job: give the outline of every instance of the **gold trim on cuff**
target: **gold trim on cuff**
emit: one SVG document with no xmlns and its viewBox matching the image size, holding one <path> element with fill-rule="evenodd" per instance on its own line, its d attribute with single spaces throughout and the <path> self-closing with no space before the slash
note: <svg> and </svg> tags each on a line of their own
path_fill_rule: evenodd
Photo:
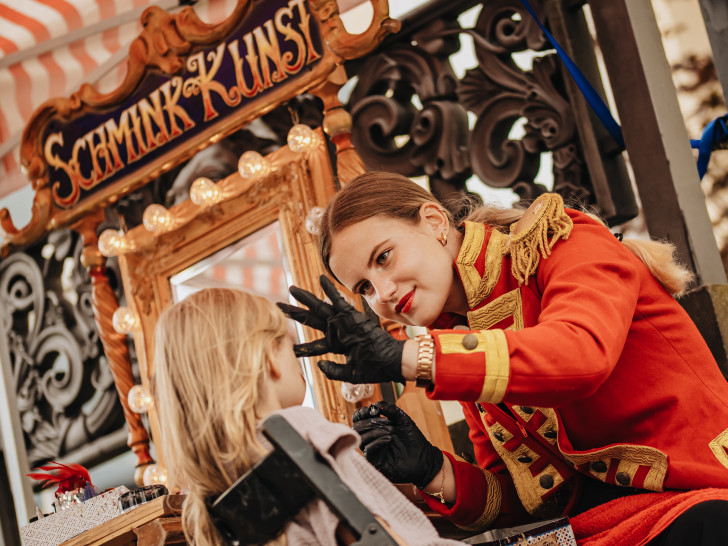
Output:
<svg viewBox="0 0 728 546">
<path fill-rule="evenodd" d="M 488 491 L 485 508 L 480 517 L 467 526 L 457 526 L 466 531 L 481 531 L 488 527 L 498 516 L 500 512 L 502 501 L 502 494 L 500 484 L 495 476 L 489 471 L 482 469 L 488 485 Z"/>
<path fill-rule="evenodd" d="M 481 393 L 477 401 L 495 404 L 500 403 L 503 399 L 508 387 L 510 372 L 510 365 L 509 352 L 505 332 L 502 330 L 489 330 L 481 332 L 486 338 L 484 346 L 485 360 L 485 376 Z"/>
</svg>

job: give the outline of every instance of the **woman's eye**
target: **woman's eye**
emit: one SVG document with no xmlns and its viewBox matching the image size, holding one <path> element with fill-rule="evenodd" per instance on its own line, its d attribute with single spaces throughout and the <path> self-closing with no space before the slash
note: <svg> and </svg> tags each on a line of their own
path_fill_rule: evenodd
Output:
<svg viewBox="0 0 728 546">
<path fill-rule="evenodd" d="M 364 296 L 368 295 L 371 290 L 372 286 L 370 282 L 369 281 L 365 281 L 360 284 L 360 285 L 358 289 L 358 293 L 363 296 Z"/>
<path fill-rule="evenodd" d="M 383 265 L 387 260 L 389 256 L 390 250 L 386 250 L 379 255 L 378 256 L 376 260 L 378 264 Z"/>
</svg>

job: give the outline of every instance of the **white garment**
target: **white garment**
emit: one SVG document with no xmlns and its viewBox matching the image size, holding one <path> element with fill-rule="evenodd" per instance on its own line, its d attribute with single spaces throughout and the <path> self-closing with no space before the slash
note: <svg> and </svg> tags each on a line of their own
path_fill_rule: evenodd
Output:
<svg viewBox="0 0 728 546">
<path fill-rule="evenodd" d="M 364 505 L 374 514 L 387 523 L 395 534 L 412 546 L 445 546 L 463 544 L 457 541 L 441 538 L 423 512 L 409 501 L 396 487 L 365 459 L 357 449 L 360 444 L 360 436 L 345 425 L 328 422 L 315 409 L 297 406 L 274 412 L 285 418 L 302 437 L 309 442 Z M 286 538 L 290 546 L 337 546 L 335 535 L 338 519 L 319 498 L 307 505 L 286 528 Z"/>
</svg>

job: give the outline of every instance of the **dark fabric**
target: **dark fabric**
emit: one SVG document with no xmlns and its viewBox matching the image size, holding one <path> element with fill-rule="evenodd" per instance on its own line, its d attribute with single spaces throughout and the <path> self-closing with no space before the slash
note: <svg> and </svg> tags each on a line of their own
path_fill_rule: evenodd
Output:
<svg viewBox="0 0 728 546">
<path fill-rule="evenodd" d="M 575 516 L 595 507 L 606 503 L 617 498 L 650 492 L 644 490 L 630 487 L 624 487 L 608 484 L 595 479 L 590 479 L 586 477 L 582 479 L 582 487 L 580 496 L 571 516 Z"/>
<path fill-rule="evenodd" d="M 699 503 L 687 510 L 673 521 L 667 529 L 648 543 L 648 546 L 725 546 L 728 542 L 728 501 L 715 500 Z"/>
</svg>

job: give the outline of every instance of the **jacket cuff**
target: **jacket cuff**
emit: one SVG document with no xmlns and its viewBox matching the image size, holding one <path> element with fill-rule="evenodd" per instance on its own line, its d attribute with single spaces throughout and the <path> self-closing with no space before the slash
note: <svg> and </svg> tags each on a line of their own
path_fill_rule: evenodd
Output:
<svg viewBox="0 0 728 546">
<path fill-rule="evenodd" d="M 432 330 L 431 334 L 435 343 L 436 365 L 433 379 L 434 385 L 426 391 L 430 398 L 482 402 L 497 404 L 501 402 L 506 393 L 510 376 L 510 356 L 505 331 L 499 329 L 478 331 L 448 330 Z"/>
<path fill-rule="evenodd" d="M 455 504 L 450 507 L 442 503 L 436 498 L 420 490 L 419 494 L 430 509 L 446 518 L 459 527 L 471 531 L 479 531 L 490 525 L 496 518 L 500 511 L 502 496 L 499 482 L 493 474 L 478 467 L 466 462 L 447 452 L 442 452 L 450 460 L 455 474 L 456 492 L 457 496 Z"/>
</svg>

